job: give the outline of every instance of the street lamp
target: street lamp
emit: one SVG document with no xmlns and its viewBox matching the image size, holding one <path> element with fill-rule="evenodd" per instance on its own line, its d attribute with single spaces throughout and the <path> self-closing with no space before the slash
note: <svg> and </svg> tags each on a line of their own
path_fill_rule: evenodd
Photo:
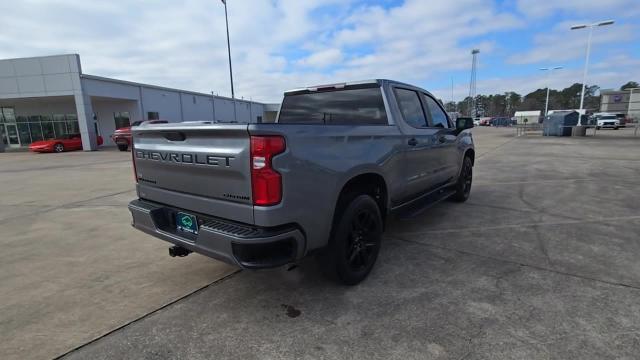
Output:
<svg viewBox="0 0 640 360">
<path fill-rule="evenodd" d="M 546 95 L 545 112 L 544 111 L 545 118 L 548 114 L 549 95 L 550 89 L 549 84 L 551 75 L 552 75 L 553 70 L 558 70 L 564 68 L 561 66 L 555 66 L 557 67 L 547 68 L 541 68 L 538 70 L 545 71 L 549 71 L 549 74 L 547 78 L 547 88 Z"/>
<path fill-rule="evenodd" d="M 229 30 L 227 10 L 227 5 L 226 0 L 221 0 L 224 5 L 225 13 L 226 31 L 228 50 L 229 71 L 230 73 L 231 93 L 233 101 L 234 109 L 234 121 L 238 122 L 237 121 L 236 108 L 236 104 L 234 92 L 233 76 L 232 69 L 231 54 L 230 45 Z"/>
<path fill-rule="evenodd" d="M 577 30 L 582 29 L 589 28 L 589 32 L 586 51 L 586 57 L 584 70 L 583 75 L 580 108 L 580 119 L 582 114 L 584 103 L 584 97 L 586 81 L 587 74 L 588 68 L 591 43 L 593 28 L 603 26 L 610 25 L 614 24 L 614 20 L 607 20 L 589 24 L 585 24 L 575 25 L 570 28 L 572 30 Z M 581 126 L 581 120 L 579 120 L 577 126 Z"/>
</svg>

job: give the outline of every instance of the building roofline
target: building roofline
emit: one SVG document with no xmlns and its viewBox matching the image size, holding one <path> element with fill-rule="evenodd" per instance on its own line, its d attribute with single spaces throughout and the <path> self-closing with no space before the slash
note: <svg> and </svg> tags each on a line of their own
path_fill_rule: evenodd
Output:
<svg viewBox="0 0 640 360">
<path fill-rule="evenodd" d="M 9 58 L 4 58 L 0 59 L 0 61 L 10 61 L 17 60 L 34 59 L 49 58 L 56 57 L 73 56 L 80 57 L 80 55 L 75 53 L 67 53 L 63 54 L 54 54 L 50 55 L 34 56 L 25 57 Z"/>
<path fill-rule="evenodd" d="M 617 94 L 627 94 L 631 91 L 627 90 L 600 90 L 600 94 L 602 95 Z"/>
<path fill-rule="evenodd" d="M 111 78 L 87 74 L 80 74 L 81 78 L 115 83 L 140 87 L 140 86 L 160 90 L 183 93 L 193 95 L 204 96 L 209 97 L 213 97 L 225 100 L 233 101 L 233 99 L 229 97 L 216 95 L 187 90 L 172 88 L 161 86 L 118 79 Z M 251 103 L 264 104 L 264 103 L 256 101 L 235 98 L 235 101 L 242 103 Z"/>
</svg>

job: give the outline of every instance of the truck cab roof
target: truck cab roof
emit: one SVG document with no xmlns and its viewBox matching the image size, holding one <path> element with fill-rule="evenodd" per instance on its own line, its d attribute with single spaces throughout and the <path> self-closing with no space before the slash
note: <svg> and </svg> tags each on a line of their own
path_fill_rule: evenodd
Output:
<svg viewBox="0 0 640 360">
<path fill-rule="evenodd" d="M 284 94 L 286 95 L 290 95 L 309 92 L 338 90 L 348 87 L 355 87 L 364 85 L 377 84 L 381 86 L 385 84 L 390 84 L 397 85 L 431 94 L 431 93 L 424 89 L 409 84 L 394 80 L 386 79 L 367 79 L 365 80 L 359 80 L 346 82 L 327 84 L 314 85 L 301 88 L 297 88 L 285 91 Z"/>
</svg>

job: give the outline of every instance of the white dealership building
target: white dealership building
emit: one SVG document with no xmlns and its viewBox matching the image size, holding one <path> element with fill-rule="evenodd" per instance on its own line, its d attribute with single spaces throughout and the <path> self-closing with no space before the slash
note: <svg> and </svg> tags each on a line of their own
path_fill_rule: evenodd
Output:
<svg viewBox="0 0 640 360">
<path fill-rule="evenodd" d="M 37 140 L 50 139 L 73 133 L 81 133 L 84 150 L 97 150 L 97 135 L 101 135 L 107 145 L 113 145 L 109 136 L 115 129 L 126 126 L 137 120 L 161 119 L 172 122 L 191 121 L 201 121 L 250 123 L 274 121 L 278 105 L 260 103 L 206 94 L 102 77 L 82 73 L 79 54 L 0 60 L 0 135 L 6 147 L 23 147 Z"/>
</svg>

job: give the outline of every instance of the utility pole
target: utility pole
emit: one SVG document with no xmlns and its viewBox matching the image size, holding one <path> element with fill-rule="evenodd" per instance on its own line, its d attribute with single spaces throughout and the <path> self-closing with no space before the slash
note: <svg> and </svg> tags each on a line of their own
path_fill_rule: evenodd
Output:
<svg viewBox="0 0 640 360">
<path fill-rule="evenodd" d="M 454 81 L 452 76 L 451 79 L 451 102 L 453 109 L 452 113 L 457 111 L 457 107 L 454 100 Z"/>
<path fill-rule="evenodd" d="M 470 100 L 470 116 L 475 118 L 477 116 L 476 109 L 476 83 L 477 61 L 477 56 L 481 50 L 478 49 L 474 49 L 471 51 L 472 57 L 472 65 L 469 94 Z"/>
<path fill-rule="evenodd" d="M 214 93 L 215 92 L 211 91 L 212 99 L 212 106 L 213 120 L 214 124 L 216 122 L 215 113 L 215 98 Z"/>
<path fill-rule="evenodd" d="M 633 92 L 635 90 L 640 90 L 640 88 L 630 88 L 626 90 L 630 90 L 628 108 L 627 117 L 631 118 L 631 107 Z M 638 127 L 639 125 L 640 119 L 635 119 L 635 117 L 632 118 L 635 122 L 634 136 L 636 136 L 638 131 Z"/>
<path fill-rule="evenodd" d="M 547 83 L 545 109 L 544 116 L 546 117 L 548 114 L 548 110 L 549 98 L 550 88 L 549 84 L 551 76 L 553 72 L 553 70 L 558 70 L 564 68 L 561 66 L 555 66 L 557 67 L 549 68 L 541 68 L 538 70 L 545 71 L 549 71 L 549 74 L 547 78 Z"/>
<path fill-rule="evenodd" d="M 229 27 L 228 20 L 227 5 L 226 0 L 221 0 L 224 5 L 225 13 L 226 32 L 228 49 L 228 53 L 229 71 L 230 75 L 231 93 L 233 102 L 234 114 L 234 121 L 237 122 L 237 117 L 236 104 L 234 90 L 233 76 L 232 67 L 231 55 L 230 44 Z"/>
</svg>

